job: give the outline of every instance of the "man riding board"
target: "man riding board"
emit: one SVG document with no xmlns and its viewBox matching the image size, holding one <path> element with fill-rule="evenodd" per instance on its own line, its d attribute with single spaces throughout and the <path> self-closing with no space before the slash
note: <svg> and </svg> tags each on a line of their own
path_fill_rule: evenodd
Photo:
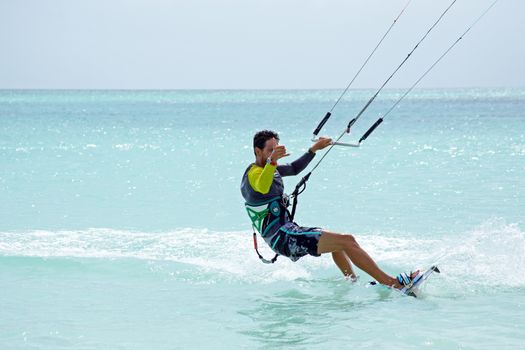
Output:
<svg viewBox="0 0 525 350">
<path fill-rule="evenodd" d="M 306 255 L 319 256 L 330 252 L 336 265 L 346 277 L 355 280 L 356 276 L 352 267 L 352 263 L 370 275 L 378 282 L 384 285 L 400 289 L 410 284 L 414 278 L 418 275 L 419 271 L 409 274 L 403 273 L 395 278 L 382 271 L 370 256 L 360 246 L 353 235 L 336 233 L 315 227 L 302 227 L 292 221 L 284 202 L 284 186 L 282 177 L 296 175 L 303 171 L 315 156 L 316 152 L 330 146 L 333 140 L 326 138 L 321 138 L 303 155 L 289 164 L 278 165 L 279 160 L 289 155 L 284 145 L 279 145 L 279 135 L 271 130 L 263 130 L 256 133 L 253 140 L 255 163 L 250 164 L 244 173 L 241 184 L 241 192 L 245 200 L 250 216 L 255 227 L 274 252 L 287 257 L 294 261 Z"/>
</svg>

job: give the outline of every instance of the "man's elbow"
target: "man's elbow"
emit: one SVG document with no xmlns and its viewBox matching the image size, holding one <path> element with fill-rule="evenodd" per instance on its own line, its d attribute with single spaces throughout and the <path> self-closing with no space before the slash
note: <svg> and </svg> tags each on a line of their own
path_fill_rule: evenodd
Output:
<svg viewBox="0 0 525 350">
<path fill-rule="evenodd" d="M 270 189 L 271 186 L 257 186 L 253 189 L 257 192 L 262 194 L 266 194 L 269 193 Z"/>
<path fill-rule="evenodd" d="M 262 189 L 258 191 L 259 193 L 264 194 L 264 195 L 269 193 L 270 189 L 270 188 L 266 189 Z"/>
</svg>

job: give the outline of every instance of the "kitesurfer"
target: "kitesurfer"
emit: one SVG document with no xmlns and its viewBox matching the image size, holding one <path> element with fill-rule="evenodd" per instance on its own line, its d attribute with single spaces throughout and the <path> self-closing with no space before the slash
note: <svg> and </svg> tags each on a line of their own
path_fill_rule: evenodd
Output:
<svg viewBox="0 0 525 350">
<path fill-rule="evenodd" d="M 355 280 L 357 277 L 352 267 L 352 263 L 370 275 L 381 284 L 399 289 L 410 284 L 419 271 L 410 274 L 402 273 L 395 278 L 384 272 L 358 243 L 353 235 L 332 232 L 316 227 L 306 227 L 300 226 L 291 219 L 287 207 L 286 199 L 282 177 L 296 175 L 306 168 L 315 156 L 316 152 L 329 146 L 333 140 L 326 138 L 321 138 L 313 144 L 305 154 L 289 164 L 277 164 L 280 160 L 288 155 L 285 145 L 279 145 L 279 136 L 275 131 L 263 130 L 256 133 L 253 140 L 253 145 L 255 156 L 255 162 L 249 165 L 242 178 L 241 191 L 254 226 L 274 252 L 287 257 L 294 261 L 306 255 L 319 256 L 330 252 L 336 265 L 346 277 Z"/>
</svg>

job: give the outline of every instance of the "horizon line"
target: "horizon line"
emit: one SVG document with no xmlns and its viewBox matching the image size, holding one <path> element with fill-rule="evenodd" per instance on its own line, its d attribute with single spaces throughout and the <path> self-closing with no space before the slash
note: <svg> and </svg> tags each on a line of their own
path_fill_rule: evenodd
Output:
<svg viewBox="0 0 525 350">
<path fill-rule="evenodd" d="M 343 87 L 302 88 L 221 88 L 25 88 L 16 88 L 0 87 L 0 91 L 305 91 L 328 90 L 343 90 Z M 413 90 L 448 90 L 471 89 L 524 89 L 525 85 L 521 86 L 465 86 L 443 87 L 418 87 Z M 370 87 L 363 87 L 361 88 L 351 88 L 350 91 L 369 90 L 374 90 L 378 88 Z M 393 90 L 405 90 L 409 87 L 393 87 L 389 88 L 385 88 L 384 91 Z"/>
</svg>

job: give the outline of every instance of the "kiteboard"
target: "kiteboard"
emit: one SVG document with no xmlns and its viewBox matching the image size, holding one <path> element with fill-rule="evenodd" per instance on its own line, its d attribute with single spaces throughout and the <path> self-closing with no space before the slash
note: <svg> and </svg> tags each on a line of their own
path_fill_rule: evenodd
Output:
<svg viewBox="0 0 525 350">
<path fill-rule="evenodd" d="M 413 279 L 412 283 L 406 286 L 401 289 L 397 289 L 388 287 L 387 288 L 396 290 L 403 294 L 408 296 L 417 297 L 421 295 L 421 288 L 428 278 L 434 273 L 440 273 L 439 269 L 435 264 L 429 268 L 425 270 L 420 271 L 420 273 Z M 369 283 L 369 285 L 376 286 L 382 286 L 379 282 L 374 281 Z"/>
</svg>

